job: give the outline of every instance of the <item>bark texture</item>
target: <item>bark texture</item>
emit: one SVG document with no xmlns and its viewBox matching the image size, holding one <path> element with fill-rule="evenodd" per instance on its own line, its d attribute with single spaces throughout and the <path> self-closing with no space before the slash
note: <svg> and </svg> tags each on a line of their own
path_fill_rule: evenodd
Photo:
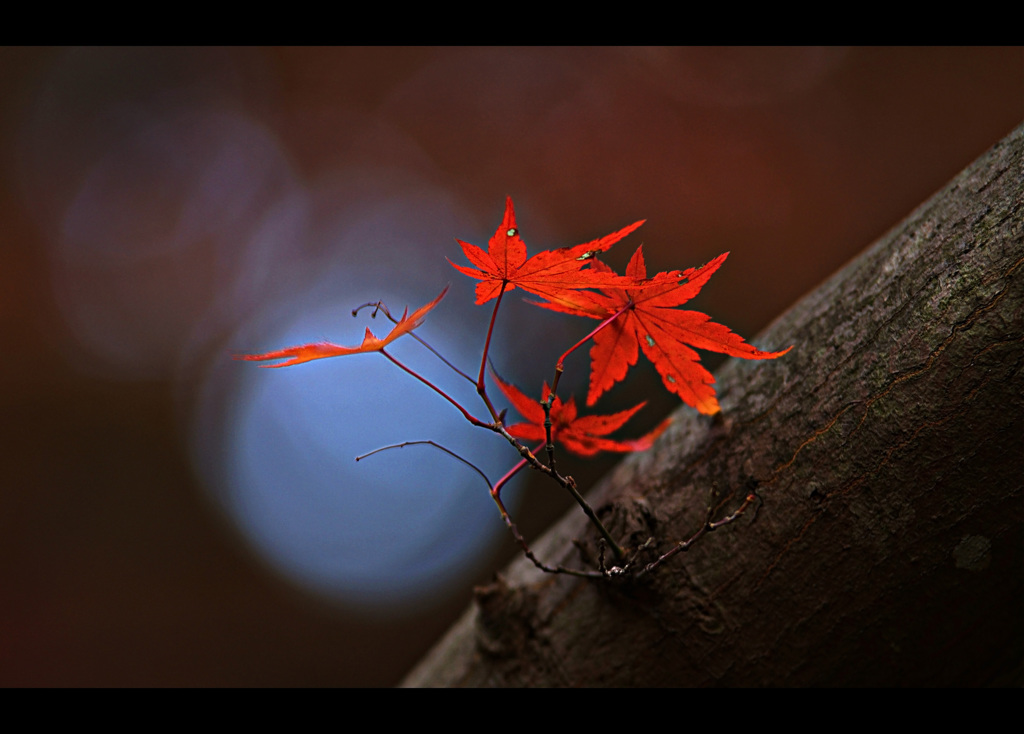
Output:
<svg viewBox="0 0 1024 734">
<path fill-rule="evenodd" d="M 716 374 L 723 415 L 710 420 L 684 408 L 651 451 L 629 457 L 588 495 L 591 503 L 624 544 L 636 546 L 651 536 L 662 553 L 700 527 L 710 496 L 723 517 L 756 485 L 764 505 L 706 537 L 648 578 L 618 583 L 542 574 L 521 558 L 491 585 L 478 589 L 476 603 L 404 682 L 411 686 L 569 686 L 966 685 L 1018 683 L 1024 643 L 1024 133 L 1022 125 L 840 272 L 810 293 L 754 340 L 762 350 L 796 347 L 782 359 L 766 362 L 730 361 Z M 596 557 L 596 538 L 577 509 L 533 546 L 543 560 L 581 567 Z"/>
</svg>

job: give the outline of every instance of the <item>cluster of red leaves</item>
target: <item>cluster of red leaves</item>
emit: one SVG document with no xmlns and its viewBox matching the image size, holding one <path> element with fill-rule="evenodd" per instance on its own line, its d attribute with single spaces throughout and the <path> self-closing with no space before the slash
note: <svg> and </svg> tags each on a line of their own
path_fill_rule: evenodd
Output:
<svg viewBox="0 0 1024 734">
<path fill-rule="evenodd" d="M 790 351 L 762 352 L 701 312 L 677 309 L 695 296 L 727 257 L 726 252 L 700 268 L 665 272 L 648 277 L 640 247 L 621 276 L 595 257 L 644 224 L 644 219 L 589 243 L 541 252 L 529 258 L 517 226 L 512 200 L 508 197 L 503 219 L 486 250 L 458 240 L 472 267 L 450 263 L 461 272 L 480 281 L 476 287 L 476 304 L 484 304 L 517 287 L 545 300 L 534 303 L 547 309 L 605 321 L 593 335 L 588 406 L 624 377 L 642 350 L 661 374 L 665 387 L 704 415 L 719 412 L 711 375 L 700 363 L 694 347 L 748 359 L 774 359 Z M 546 440 L 544 402 L 550 401 L 551 438 L 578 455 L 590 456 L 602 451 L 628 452 L 646 449 L 668 424 L 667 420 L 642 438 L 630 441 L 617 441 L 607 438 L 645 405 L 606 416 L 579 416 L 573 397 L 563 403 L 545 383 L 541 401 L 532 400 L 515 387 L 495 376 L 496 382 L 510 403 L 528 422 L 508 426 L 510 435 L 527 440 Z M 352 348 L 322 341 L 259 354 L 237 355 L 237 359 L 261 361 L 282 359 L 286 361 L 263 367 L 283 367 L 323 358 L 384 350 L 394 340 L 418 327 L 445 295 L 447 286 L 437 298 L 410 314 L 407 309 L 388 335 L 380 340 L 367 327 L 362 344 Z"/>
<path fill-rule="evenodd" d="M 607 321 L 593 336 L 588 407 L 625 375 L 642 349 L 661 374 L 665 387 L 703 414 L 719 412 L 711 375 L 699 362 L 699 356 L 690 346 L 748 359 L 774 359 L 787 352 L 761 352 L 704 313 L 676 309 L 693 298 L 727 257 L 727 252 L 700 268 L 663 272 L 648 279 L 641 248 L 636 251 L 622 277 L 594 257 L 642 225 L 643 220 L 590 243 L 538 253 L 529 259 L 516 224 L 512 201 L 508 197 L 503 221 L 490 241 L 488 251 L 459 240 L 465 255 L 479 270 L 451 263 L 461 272 L 482 281 L 475 288 L 479 305 L 517 286 L 546 300 L 535 304 L 552 310 Z M 551 407 L 551 421 L 555 424 L 558 405 L 558 431 L 565 447 L 584 456 L 600 450 L 621 451 L 647 447 L 646 438 L 627 445 L 593 437 L 611 432 L 595 433 L 593 427 L 621 426 L 639 407 L 613 416 L 577 418 L 574 401 L 563 404 L 556 396 Z M 519 429 L 521 438 L 533 438 L 544 429 L 536 426 L 540 403 L 524 412 L 530 402 L 517 389 L 499 380 L 499 386 L 516 409 L 531 422 Z M 572 422 L 583 423 L 584 427 L 575 427 Z"/>
<path fill-rule="evenodd" d="M 458 271 L 477 280 L 476 303 L 495 302 L 475 384 L 493 422 L 483 422 L 443 390 L 395 358 L 385 349 L 399 337 L 412 333 L 447 294 L 447 287 L 432 301 L 395 321 L 382 303 L 376 304 L 395 325 L 383 339 L 366 329 L 361 345 L 349 347 L 323 341 L 257 354 L 236 355 L 236 359 L 256 361 L 283 360 L 263 367 L 285 367 L 328 357 L 377 352 L 453 404 L 472 425 L 497 432 L 512 443 L 523 458 L 495 484 L 468 460 L 432 441 L 405 442 L 372 452 L 415 444 L 429 444 L 470 466 L 485 479 L 502 517 L 527 556 L 540 570 L 595 578 L 624 573 L 633 563 L 576 489 L 574 481 L 555 471 L 554 442 L 584 458 L 603 452 L 645 451 L 670 424 L 670 417 L 638 440 L 611 439 L 646 403 L 613 414 L 580 416 L 573 396 L 564 401 L 555 394 L 566 356 L 592 338 L 588 407 L 625 376 L 642 350 L 658 370 L 666 388 L 703 414 L 719 412 L 711 375 L 699 362 L 695 347 L 749 359 L 773 359 L 787 352 L 761 352 L 703 313 L 678 308 L 694 297 L 728 257 L 726 252 L 700 268 L 663 272 L 648 278 L 641 247 L 637 249 L 622 276 L 595 258 L 643 224 L 642 220 L 592 242 L 538 253 L 530 258 L 516 223 L 512 200 L 508 197 L 503 219 L 486 250 L 458 240 L 472 267 L 451 263 Z M 534 400 L 494 373 L 495 384 L 526 421 L 505 425 L 505 411 L 498 412 L 486 391 L 485 370 L 496 316 L 504 293 L 517 287 L 544 300 L 534 304 L 556 311 L 601 320 L 590 334 L 558 358 L 553 385 L 543 384 L 540 400 Z M 573 495 L 611 549 L 617 565 L 609 570 L 602 561 L 600 571 L 580 571 L 544 565 L 530 550 L 500 498 L 501 488 L 526 464 L 550 476 Z M 740 508 L 724 519 L 712 524 L 710 508 L 701 531 L 638 571 L 644 574 L 685 549 L 703 534 L 737 518 L 756 497 L 750 493 Z M 544 465 L 521 441 L 539 442 L 534 452 L 546 447 L 549 461 Z M 463 378 L 474 380 L 449 362 L 416 335 L 412 335 Z"/>
</svg>

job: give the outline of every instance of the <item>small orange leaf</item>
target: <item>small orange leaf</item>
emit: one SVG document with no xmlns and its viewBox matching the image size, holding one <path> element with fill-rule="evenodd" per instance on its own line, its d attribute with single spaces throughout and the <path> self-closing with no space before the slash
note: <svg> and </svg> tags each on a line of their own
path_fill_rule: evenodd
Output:
<svg viewBox="0 0 1024 734">
<path fill-rule="evenodd" d="M 605 438 L 611 433 L 622 427 L 634 414 L 644 407 L 645 402 L 627 410 L 608 415 L 578 416 L 574 397 L 564 402 L 556 395 L 551 405 L 552 439 L 579 456 L 588 457 L 603 451 L 629 452 L 646 450 L 669 425 L 671 418 L 666 419 L 650 432 L 639 439 L 620 441 Z M 513 385 L 504 381 L 496 374 L 492 373 L 497 384 L 516 410 L 526 418 L 527 422 L 510 425 L 506 430 L 514 437 L 531 441 L 547 441 L 544 408 L 538 401 L 529 398 Z M 546 398 L 551 392 L 546 382 L 541 393 Z"/>
<path fill-rule="evenodd" d="M 324 358 L 379 351 L 398 338 L 421 325 L 427 313 L 437 306 L 450 288 L 446 286 L 442 292 L 434 300 L 409 314 L 407 308 L 391 332 L 384 339 L 378 339 L 367 327 L 362 344 L 356 347 L 348 347 L 324 341 L 291 347 L 260 354 L 252 354 L 234 355 L 234 359 L 240 360 L 259 361 L 282 359 L 287 361 L 275 364 L 258 365 L 261 367 L 274 368 L 289 366 L 318 359 Z"/>
</svg>

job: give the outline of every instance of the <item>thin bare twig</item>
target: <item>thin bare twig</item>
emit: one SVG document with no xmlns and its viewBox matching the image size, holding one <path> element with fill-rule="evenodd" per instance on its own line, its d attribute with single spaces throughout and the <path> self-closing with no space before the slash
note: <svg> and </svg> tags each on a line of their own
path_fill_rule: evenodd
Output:
<svg viewBox="0 0 1024 734">
<path fill-rule="evenodd" d="M 501 290 L 499 291 L 489 324 L 476 385 L 477 392 L 487 407 L 495 423 L 499 425 L 500 421 L 499 416 L 486 392 L 485 377 L 485 369 L 488 362 L 488 354 L 498 311 L 505 289 L 507 285 L 507 281 L 503 281 Z"/>
<path fill-rule="evenodd" d="M 732 513 L 719 521 L 712 521 L 714 507 L 709 502 L 703 524 L 699 530 L 687 540 L 679 542 L 670 550 L 635 573 L 636 577 L 648 574 L 675 556 L 690 549 L 701 537 L 739 519 L 751 504 L 760 497 L 755 490 L 748 494 L 741 505 Z"/>
<path fill-rule="evenodd" d="M 447 366 L 459 375 L 471 383 L 474 383 L 474 379 L 454 365 L 446 358 L 415 332 L 409 332 L 410 336 L 417 341 L 432 353 Z M 383 312 L 386 317 L 393 323 L 397 325 L 399 322 L 393 317 L 383 301 L 364 303 L 352 310 L 352 315 L 355 317 L 362 308 L 373 307 L 371 318 L 375 318 L 378 311 Z"/>
<path fill-rule="evenodd" d="M 476 426 L 483 427 L 490 427 L 490 424 L 485 423 L 472 415 L 458 402 L 428 380 L 398 360 L 382 348 L 378 351 L 389 360 L 404 371 L 420 381 L 440 395 L 458 409 L 469 422 Z"/>
<path fill-rule="evenodd" d="M 535 454 L 508 432 L 503 425 L 498 424 L 489 427 L 504 437 L 511 443 L 532 468 L 551 477 L 561 486 L 569 492 L 591 522 L 610 546 L 616 558 L 620 561 L 625 560 L 625 553 L 618 544 L 590 506 L 579 492 L 572 477 L 559 474 L 556 470 L 540 461 Z"/>
<path fill-rule="evenodd" d="M 547 573 L 565 574 L 589 578 L 601 578 L 603 574 L 596 572 L 570 569 L 560 565 L 552 567 L 539 560 L 531 550 L 507 511 L 500 497 L 500 489 L 526 462 L 521 462 L 501 479 L 497 485 L 493 484 L 482 470 L 474 464 L 455 452 L 442 445 L 430 440 L 414 440 L 382 447 L 356 457 L 357 462 L 370 456 L 387 450 L 403 448 L 407 446 L 422 445 L 428 445 L 440 450 L 463 463 L 475 471 L 486 483 L 493 499 L 497 505 L 503 520 L 528 559 L 539 569 Z"/>
</svg>

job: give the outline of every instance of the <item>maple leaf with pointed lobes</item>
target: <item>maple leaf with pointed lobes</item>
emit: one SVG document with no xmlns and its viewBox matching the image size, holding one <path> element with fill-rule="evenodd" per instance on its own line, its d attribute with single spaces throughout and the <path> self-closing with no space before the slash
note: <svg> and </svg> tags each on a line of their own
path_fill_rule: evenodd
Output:
<svg viewBox="0 0 1024 734">
<path fill-rule="evenodd" d="M 476 268 L 450 263 L 461 272 L 480 281 L 476 287 L 476 304 L 480 305 L 495 298 L 501 293 L 517 287 L 544 298 L 552 298 L 563 292 L 583 288 L 620 288 L 628 286 L 638 287 L 637 283 L 608 271 L 584 269 L 595 255 L 606 250 L 642 225 L 645 220 L 638 221 L 616 232 L 584 244 L 540 252 L 527 260 L 527 247 L 519 235 L 511 197 L 507 197 L 504 218 L 489 243 L 487 252 L 472 244 L 457 239 L 467 258 Z"/>
<path fill-rule="evenodd" d="M 286 348 L 261 354 L 235 355 L 233 359 L 255 361 L 279 359 L 287 360 L 277 364 L 258 365 L 267 368 L 276 368 L 289 366 L 319 359 L 361 353 L 378 352 L 399 337 L 410 332 L 421 325 L 427 313 L 437 306 L 447 292 L 450 286 L 446 286 L 437 298 L 410 314 L 407 306 L 402 316 L 389 334 L 382 339 L 377 338 L 367 327 L 362 345 L 355 347 L 347 347 L 324 341 Z"/>
<path fill-rule="evenodd" d="M 765 352 L 756 349 L 723 325 L 715 323 L 705 313 L 676 309 L 695 296 L 729 255 L 728 251 L 700 268 L 691 268 L 665 282 L 644 289 L 565 293 L 548 302 L 534 304 L 556 311 L 603 320 L 623 312 L 595 335 L 591 354 L 592 368 L 587 404 L 592 406 L 603 393 L 625 377 L 629 367 L 636 365 L 639 350 L 643 351 L 661 374 L 665 387 L 701 413 L 712 415 L 720 410 L 713 386 L 714 378 L 699 362 L 699 356 L 691 347 L 708 350 L 746 359 L 774 359 L 788 352 L 793 347 L 777 352 Z M 641 246 L 627 265 L 626 277 L 647 279 Z M 594 261 L 592 269 L 612 272 L 607 265 Z"/>
<path fill-rule="evenodd" d="M 616 441 L 605 437 L 620 428 L 637 412 L 646 405 L 645 401 L 630 409 L 608 415 L 579 416 L 573 396 L 565 402 L 555 395 L 550 411 L 552 426 L 552 439 L 579 456 L 588 457 L 603 451 L 630 452 L 647 450 L 672 420 L 668 417 L 649 433 L 638 439 L 625 441 Z M 512 405 L 528 422 L 509 425 L 506 430 L 514 437 L 531 441 L 547 441 L 544 409 L 538 401 L 529 398 L 517 388 L 494 374 L 495 382 Z M 546 381 L 541 392 L 545 398 L 551 393 Z"/>
</svg>

